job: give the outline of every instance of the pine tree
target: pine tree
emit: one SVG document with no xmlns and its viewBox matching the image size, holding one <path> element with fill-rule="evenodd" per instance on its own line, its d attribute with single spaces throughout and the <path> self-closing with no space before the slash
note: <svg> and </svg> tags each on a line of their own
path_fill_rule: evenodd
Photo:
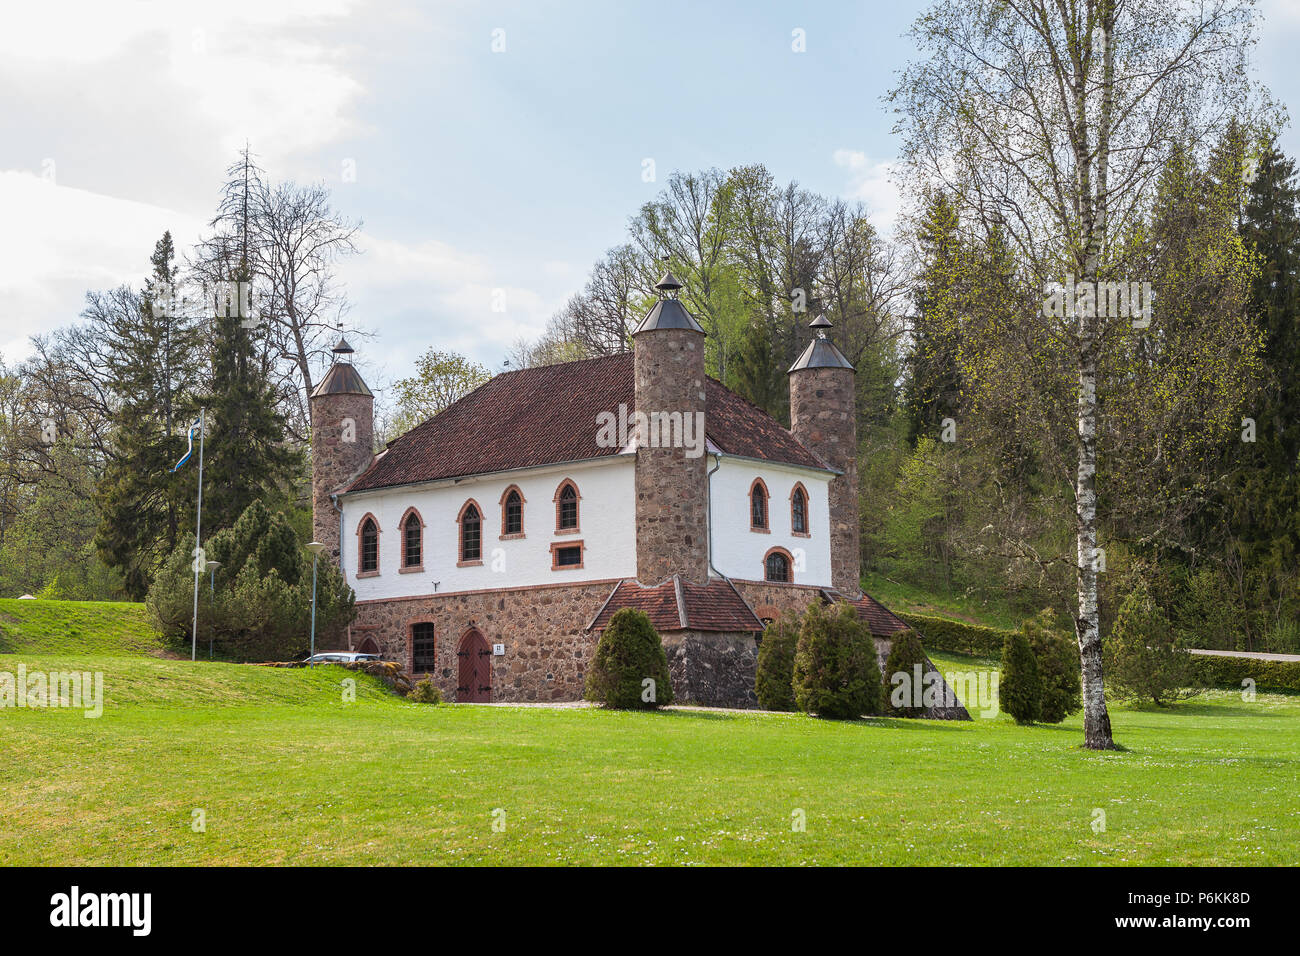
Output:
<svg viewBox="0 0 1300 956">
<path fill-rule="evenodd" d="M 1260 160 L 1245 203 L 1242 234 L 1258 256 L 1259 269 L 1251 290 L 1250 313 L 1264 336 L 1265 382 L 1256 416 L 1259 432 L 1254 450 L 1253 489 L 1244 489 L 1258 503 L 1253 515 L 1243 514 L 1238 518 L 1249 522 L 1256 541 L 1288 539 L 1292 558 L 1300 547 L 1300 483 L 1296 473 L 1300 460 L 1300 333 L 1300 189 L 1296 184 L 1296 165 L 1271 143 Z"/>
<path fill-rule="evenodd" d="M 215 226 L 219 232 L 204 248 L 203 274 L 214 283 L 207 291 L 205 306 L 211 318 L 212 341 L 210 386 L 205 399 L 209 424 L 206 451 L 204 525 L 214 531 L 231 526 L 252 502 L 260 499 L 270 507 L 279 507 L 292 497 L 294 482 L 302 477 L 303 458 L 299 450 L 285 443 L 286 425 L 270 375 L 272 364 L 264 341 L 265 327 L 224 298 L 234 288 L 237 301 L 256 302 L 256 295 L 237 292 L 251 283 L 250 258 L 250 203 L 260 175 L 246 148 L 230 170 Z"/>
<path fill-rule="evenodd" d="M 960 398 L 961 377 L 957 366 L 958 324 L 969 287 L 969 265 L 963 251 L 956 208 L 945 194 L 939 193 L 930 199 L 917 237 L 923 264 L 914 298 L 917 314 L 914 325 L 912 350 L 907 359 L 907 376 L 903 398 L 911 442 L 923 434 L 935 434 L 943 418 L 956 415 Z"/>
<path fill-rule="evenodd" d="M 174 292 L 179 271 L 173 264 L 175 252 L 169 231 L 158 241 L 151 259 L 153 270 L 136 310 L 116 313 L 108 330 L 108 382 L 117 403 L 112 443 L 114 453 L 97 488 L 101 518 L 95 546 L 105 563 L 121 571 L 127 595 L 141 600 L 159 563 L 174 549 L 185 524 L 191 520 L 196 479 L 189 471 L 171 472 L 186 449 L 186 430 L 196 411 L 195 398 L 201 355 L 196 323 L 180 313 Z"/>
<path fill-rule="evenodd" d="M 1036 659 L 1025 634 L 1018 632 L 1010 632 L 1004 641 L 999 691 L 999 703 L 1002 710 L 1012 716 L 1018 724 L 1030 724 L 1041 718 L 1042 709 L 1042 686 Z"/>
</svg>

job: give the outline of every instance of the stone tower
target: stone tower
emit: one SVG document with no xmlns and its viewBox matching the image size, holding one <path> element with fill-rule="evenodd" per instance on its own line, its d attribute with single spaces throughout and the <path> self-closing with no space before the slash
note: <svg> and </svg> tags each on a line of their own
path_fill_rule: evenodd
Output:
<svg viewBox="0 0 1300 956">
<path fill-rule="evenodd" d="M 706 382 L 703 329 L 676 298 L 682 284 L 668 271 L 655 286 L 662 296 L 634 331 L 635 398 L 638 432 L 635 469 L 637 576 L 641 584 L 654 585 L 677 573 L 688 582 L 703 584 L 708 581 L 708 480 L 703 428 L 706 399 Z"/>
<path fill-rule="evenodd" d="M 334 556 L 337 564 L 340 550 L 340 516 L 330 497 L 359 475 L 373 461 L 373 395 L 351 362 L 354 350 L 342 337 L 333 350 L 335 361 L 325 376 L 311 393 L 313 530 L 314 538 L 327 546 L 327 553 Z"/>
<path fill-rule="evenodd" d="M 789 370 L 791 421 L 791 433 L 804 445 L 840 474 L 830 481 L 829 491 L 832 585 L 848 598 L 860 596 L 860 546 L 854 368 L 825 334 L 832 324 L 822 315 L 809 324 L 816 335 Z"/>
</svg>

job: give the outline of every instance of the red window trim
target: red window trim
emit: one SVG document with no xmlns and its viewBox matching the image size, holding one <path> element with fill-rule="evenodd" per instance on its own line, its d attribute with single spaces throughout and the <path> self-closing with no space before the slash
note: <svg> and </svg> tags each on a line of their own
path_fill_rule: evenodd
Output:
<svg viewBox="0 0 1300 956">
<path fill-rule="evenodd" d="M 765 482 L 761 477 L 757 477 L 751 484 L 747 497 L 747 505 L 749 510 L 750 530 L 756 533 L 770 533 L 771 519 L 771 496 Z M 756 487 L 761 487 L 764 498 L 764 516 L 767 524 L 761 525 L 755 525 L 753 521 L 753 507 L 754 491 Z"/>
<path fill-rule="evenodd" d="M 773 584 L 794 584 L 794 561 L 793 556 L 787 549 L 778 546 L 770 548 L 764 555 L 762 563 L 762 579 L 764 583 Z M 773 581 L 767 577 L 767 562 L 769 557 L 775 553 L 782 554 L 786 559 L 789 572 L 789 578 L 784 581 Z"/>
<path fill-rule="evenodd" d="M 418 509 L 413 506 L 404 511 L 398 526 L 400 535 L 400 550 L 399 573 L 414 573 L 423 571 L 423 558 L 425 554 L 425 537 L 424 533 L 426 525 Z M 413 513 L 420 523 L 420 563 L 416 565 L 407 564 L 406 527 L 408 519 Z"/>
<path fill-rule="evenodd" d="M 412 674 L 419 673 L 432 674 L 437 672 L 437 654 L 439 642 L 438 635 L 438 629 L 435 621 L 424 618 L 408 620 L 407 629 L 409 641 L 409 666 Z M 426 624 L 434 628 L 434 650 L 433 654 L 434 664 L 427 670 L 417 671 L 414 656 L 414 627 L 421 624 Z"/>
<path fill-rule="evenodd" d="M 484 563 L 482 559 L 483 549 L 483 531 L 484 513 L 482 508 L 475 499 L 471 498 L 466 500 L 456 518 L 457 534 L 457 567 L 465 567 L 480 566 Z M 479 559 L 466 560 L 464 554 L 464 537 L 463 520 L 466 512 L 471 505 L 476 509 L 479 517 Z"/>
<path fill-rule="evenodd" d="M 356 528 L 357 545 L 356 566 L 356 578 L 379 576 L 382 567 L 381 554 L 381 545 L 382 529 L 376 517 L 371 512 L 367 512 L 358 522 Z M 364 543 L 363 532 L 367 520 L 374 523 L 376 539 L 375 569 L 370 571 L 362 571 Z"/>
<path fill-rule="evenodd" d="M 524 513 L 524 507 L 526 503 L 526 498 L 517 484 L 511 484 L 504 490 L 499 501 L 501 516 L 501 527 L 500 540 L 509 540 L 522 539 L 526 537 L 526 529 Z M 520 501 L 520 531 L 516 533 L 506 533 L 506 502 L 511 492 L 518 493 Z"/>
<path fill-rule="evenodd" d="M 555 533 L 565 535 L 581 533 L 581 505 L 582 495 L 575 481 L 571 478 L 565 478 L 558 484 L 553 500 L 555 507 Z M 571 528 L 562 528 L 560 524 L 561 519 L 560 504 L 560 497 L 566 486 L 572 486 L 575 497 L 575 525 Z"/>
<path fill-rule="evenodd" d="M 801 482 L 797 481 L 791 490 L 790 497 L 790 509 L 791 535 L 797 537 L 811 537 L 811 519 L 810 512 L 811 504 L 808 492 Z M 805 530 L 801 532 L 794 530 L 794 499 L 796 492 L 802 492 L 804 503 L 804 522 Z"/>
<path fill-rule="evenodd" d="M 551 542 L 552 571 L 565 571 L 583 569 L 585 565 L 585 543 L 581 540 L 571 541 Z M 579 548 L 581 558 L 577 564 L 558 565 L 558 550 L 573 547 Z"/>
</svg>

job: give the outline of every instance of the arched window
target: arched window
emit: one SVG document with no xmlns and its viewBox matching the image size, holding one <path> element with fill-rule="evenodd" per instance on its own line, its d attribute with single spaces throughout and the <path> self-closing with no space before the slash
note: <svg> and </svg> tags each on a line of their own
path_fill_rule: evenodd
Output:
<svg viewBox="0 0 1300 956">
<path fill-rule="evenodd" d="M 768 493 L 764 482 L 759 478 L 752 483 L 750 493 L 751 530 L 768 531 Z"/>
<path fill-rule="evenodd" d="M 764 563 L 765 580 L 771 582 L 782 582 L 787 583 L 791 582 L 792 561 L 789 553 L 781 549 L 773 549 L 765 556 Z"/>
<path fill-rule="evenodd" d="M 424 525 L 416 509 L 409 509 L 402 523 L 403 544 L 402 565 L 403 570 L 414 570 L 422 567 L 422 542 Z"/>
<path fill-rule="evenodd" d="M 556 504 L 556 532 L 575 532 L 579 530 L 579 504 L 580 496 L 575 484 L 570 480 L 565 480 L 558 489 L 555 500 Z"/>
<path fill-rule="evenodd" d="M 460 556 L 459 563 L 481 563 L 481 513 L 475 502 L 470 501 L 463 508 L 459 517 L 460 533 Z"/>
<path fill-rule="evenodd" d="M 512 486 L 507 489 L 502 498 L 502 537 L 523 536 L 524 532 L 523 523 L 523 508 L 524 500 L 520 491 L 516 486 Z"/>
<path fill-rule="evenodd" d="M 379 531 L 377 523 L 372 515 L 368 515 L 363 519 L 359 529 L 359 573 L 378 573 L 378 543 Z"/>
<path fill-rule="evenodd" d="M 791 530 L 794 535 L 808 535 L 808 500 L 806 492 L 801 484 L 796 484 L 791 495 Z"/>
</svg>

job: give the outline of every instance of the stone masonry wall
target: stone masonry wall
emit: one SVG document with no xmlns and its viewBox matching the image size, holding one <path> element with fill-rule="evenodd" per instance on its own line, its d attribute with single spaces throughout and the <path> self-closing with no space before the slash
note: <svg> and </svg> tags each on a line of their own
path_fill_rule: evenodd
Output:
<svg viewBox="0 0 1300 956">
<path fill-rule="evenodd" d="M 339 515 L 329 497 L 359 475 L 369 464 L 373 456 L 373 396 L 346 393 L 322 395 L 311 399 L 312 431 L 312 473 L 313 533 L 316 540 L 327 545 L 326 553 L 332 556 L 337 567 L 339 561 Z"/>
<path fill-rule="evenodd" d="M 675 703 L 722 707 L 753 709 L 758 706 L 754 688 L 756 673 L 757 643 L 752 633 L 732 633 L 689 631 L 679 631 L 662 634 L 672 684 Z"/>
<path fill-rule="evenodd" d="M 860 543 L 854 372 L 843 368 L 810 368 L 790 373 L 791 433 L 802 443 L 841 473 L 829 483 L 832 581 L 834 587 L 850 598 L 861 594 Z"/>
<path fill-rule="evenodd" d="M 384 658 L 401 662 L 408 670 L 413 669 L 411 626 L 419 621 L 435 624 L 435 667 L 429 675 L 442 692 L 444 700 L 455 701 L 458 682 L 458 651 L 461 638 L 475 627 L 490 645 L 504 643 L 505 655 L 492 657 L 492 701 L 527 702 L 568 701 L 582 699 L 586 665 L 593 655 L 599 635 L 583 631 L 616 586 L 612 582 L 454 593 L 416 598 L 361 602 L 350 634 L 354 648 L 368 636 L 377 640 Z"/>
<path fill-rule="evenodd" d="M 704 584 L 708 575 L 707 455 L 688 457 L 686 447 L 649 447 L 643 436 L 637 449 L 635 487 L 636 491 L 637 575 L 642 584 L 656 585 L 677 572 L 692 583 Z M 680 413 L 685 418 L 705 411 L 704 335 L 688 329 L 656 329 L 638 334 L 634 351 L 636 411 L 640 413 Z"/>
</svg>

